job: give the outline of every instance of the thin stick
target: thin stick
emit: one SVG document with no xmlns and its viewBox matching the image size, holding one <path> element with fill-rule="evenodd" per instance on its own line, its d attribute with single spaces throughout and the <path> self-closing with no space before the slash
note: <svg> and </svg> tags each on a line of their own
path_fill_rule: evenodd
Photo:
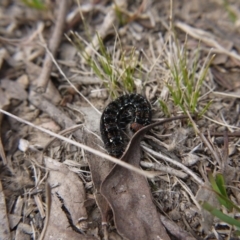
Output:
<svg viewBox="0 0 240 240">
<path fill-rule="evenodd" d="M 217 162 L 218 162 L 219 166 L 222 166 L 222 164 L 218 155 L 209 142 L 204 135 L 200 132 L 188 111 L 187 110 L 187 114 L 192 124 L 195 131 L 199 136 L 201 139 L 205 144 L 208 148 Z"/>
<path fill-rule="evenodd" d="M 234 98 L 240 98 L 240 94 L 236 92 L 230 92 L 226 93 L 224 92 L 220 92 L 214 91 L 216 92 L 212 92 L 213 94 L 218 95 L 225 97 Z"/>
<path fill-rule="evenodd" d="M 225 123 L 225 124 L 216 120 L 214 120 L 204 115 L 202 116 L 207 119 L 212 122 L 213 122 L 222 126 L 224 126 L 231 129 L 231 128 L 234 129 L 240 130 L 240 127 L 235 126 L 231 125 Z"/>
<path fill-rule="evenodd" d="M 46 198 L 46 216 L 44 224 L 44 227 L 39 238 L 39 240 L 43 240 L 47 229 L 50 217 L 51 205 L 51 200 L 52 202 L 51 195 L 51 189 L 48 182 L 47 181 L 45 186 Z"/>
<path fill-rule="evenodd" d="M 204 133 L 204 136 L 210 136 L 208 135 L 213 136 L 217 136 L 224 137 L 224 132 L 214 132 L 208 131 L 210 132 Z M 238 132 L 240 131 L 231 133 L 227 132 L 226 135 L 227 133 L 227 137 L 240 137 L 240 132 Z"/>
<path fill-rule="evenodd" d="M 59 8 L 57 12 L 57 16 L 56 23 L 52 36 L 50 38 L 49 45 L 49 49 L 51 52 L 54 57 L 59 46 L 61 41 L 61 37 L 63 33 L 64 26 L 67 12 L 68 8 L 68 1 L 66 0 L 61 0 L 59 4 Z M 38 83 L 36 90 L 37 92 L 41 93 L 45 92 L 48 85 L 49 78 L 52 68 L 53 63 L 52 62 L 52 58 L 48 55 L 50 54 L 46 53 L 45 57 L 42 71 L 37 81 Z"/>
<path fill-rule="evenodd" d="M 184 23 L 180 22 L 176 22 L 175 25 L 177 27 L 184 31 L 191 36 L 212 47 L 213 47 L 212 52 L 221 53 L 225 54 L 228 56 L 240 61 L 240 55 L 232 51 L 229 51 L 226 49 L 214 39 L 213 38 L 208 32 L 204 31 L 201 29 L 191 27 L 188 25 Z"/>
<path fill-rule="evenodd" d="M 1 112 L 15 119 L 20 122 L 24 123 L 32 127 L 48 134 L 59 139 L 74 145 L 87 151 L 96 155 L 100 157 L 108 160 L 112 162 L 128 169 L 146 177 L 151 178 L 159 174 L 147 172 L 137 168 L 131 165 L 116 158 L 112 157 L 109 155 L 101 152 L 85 145 L 74 141 L 65 137 L 38 126 L 37 126 L 32 123 L 18 117 L 2 109 L 0 109 L 0 113 Z"/>
<path fill-rule="evenodd" d="M 162 159 L 175 165 L 176 166 L 177 166 L 183 170 L 185 172 L 194 178 L 198 184 L 199 183 L 202 187 L 204 184 L 204 182 L 195 174 L 188 168 L 182 164 L 166 156 L 165 156 L 162 154 L 146 147 L 144 146 L 141 147 L 147 152 L 158 158 Z"/>
</svg>

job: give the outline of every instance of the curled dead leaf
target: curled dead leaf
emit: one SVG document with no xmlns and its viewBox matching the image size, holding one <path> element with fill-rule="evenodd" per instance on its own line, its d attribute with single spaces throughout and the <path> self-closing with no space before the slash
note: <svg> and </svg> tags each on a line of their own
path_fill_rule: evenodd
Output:
<svg viewBox="0 0 240 240">
<path fill-rule="evenodd" d="M 155 206 L 152 201 L 152 195 L 146 178 L 124 168 L 118 165 L 115 165 L 109 174 L 102 183 L 101 188 L 101 193 L 107 200 L 113 212 L 115 224 L 118 231 L 125 238 L 133 240 L 136 239 L 170 239 L 165 230 L 161 222 Z M 166 120 L 151 124 L 143 128 L 136 133 L 130 141 L 124 154 L 121 159 L 139 168 L 140 157 L 141 155 L 140 143 L 145 133 L 153 127 L 173 120 L 186 118 L 186 116 L 171 118 Z"/>
</svg>

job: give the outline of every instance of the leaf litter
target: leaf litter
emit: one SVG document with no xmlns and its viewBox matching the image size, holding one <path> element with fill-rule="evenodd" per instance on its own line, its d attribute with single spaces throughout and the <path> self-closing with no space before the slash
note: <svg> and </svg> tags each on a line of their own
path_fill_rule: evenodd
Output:
<svg viewBox="0 0 240 240">
<path fill-rule="evenodd" d="M 167 235 L 162 225 L 155 207 L 152 201 L 151 193 L 146 178 L 128 170 L 118 165 L 116 165 L 102 182 L 101 188 L 101 192 L 108 201 L 113 211 L 115 224 L 117 229 L 121 234 L 123 236 L 128 239 L 170 239 Z M 134 135 L 121 159 L 129 163 L 134 166 L 139 167 L 139 164 L 141 156 L 140 142 L 147 130 L 156 125 L 155 123 L 140 130 Z M 160 122 L 158 125 L 162 124 L 164 122 Z"/>
<path fill-rule="evenodd" d="M 204 118 L 195 121 L 198 129 L 207 137 L 207 147 L 186 121 L 174 121 L 152 128 L 144 142 L 140 141 L 144 131 L 137 133 L 130 142 L 129 147 L 122 160 L 132 164 L 139 168 L 139 162 L 148 173 L 149 166 L 162 165 L 166 166 L 152 176 L 147 183 L 146 178 L 98 156 L 56 139 L 48 146 L 51 137 L 1 114 L 1 166 L 0 179 L 3 186 L 1 214 L 6 231 L 2 234 L 12 235 L 12 239 L 38 239 L 42 232 L 50 208 L 49 222 L 46 227 L 45 240 L 51 235 L 59 236 L 63 239 L 120 239 L 124 237 L 131 239 L 158 239 L 154 236 L 160 236 L 164 239 L 197 239 L 206 238 L 210 239 L 229 238 L 233 235 L 231 226 L 223 223 L 199 207 L 198 201 L 208 201 L 217 207 L 216 196 L 209 190 L 207 171 L 220 172 L 224 175 L 229 195 L 233 201 L 239 204 L 239 142 L 236 134 L 239 129 L 239 88 L 238 79 L 239 73 L 239 2 L 227 0 L 228 8 L 220 1 L 199 2 L 182 0 L 173 3 L 172 14 L 179 41 L 186 44 L 190 56 L 199 45 L 200 54 L 199 65 L 201 65 L 210 49 L 217 54 L 212 64 L 203 86 L 200 105 L 208 100 L 214 100 Z M 54 42 L 53 49 L 60 44 L 60 50 L 66 43 L 73 52 L 68 60 L 68 54 L 53 54 L 66 77 L 54 67 L 49 68 L 43 85 L 47 83 L 47 91 L 43 94 L 37 94 L 33 91 L 40 83 L 36 80 L 47 64 L 42 64 L 46 58 L 45 45 L 51 38 L 54 27 L 54 6 L 49 3 L 49 10 L 44 12 L 29 8 L 19 1 L 5 1 L 1 2 L 0 41 L 0 103 L 1 109 L 7 110 L 39 126 L 55 131 L 73 127 L 77 122 L 86 127 L 61 134 L 104 152 L 98 130 L 100 115 L 83 100 L 83 95 L 100 112 L 110 100 L 108 90 L 92 72 L 64 37 Z M 119 46 L 115 40 L 116 28 L 122 45 L 127 50 L 136 45 L 142 50 L 142 76 L 134 75 L 134 83 L 138 93 L 144 93 L 153 105 L 154 121 L 166 117 L 161 110 L 158 100 L 164 100 L 167 104 L 169 114 L 174 116 L 179 115 L 179 110 L 172 104 L 165 82 L 171 81 L 170 74 L 163 63 L 170 58 L 170 48 L 176 46 L 168 44 L 168 23 L 171 0 L 158 2 L 138 1 L 134 4 L 123 1 L 117 2 L 120 12 L 113 11 L 115 5 L 109 5 L 104 1 L 89 3 L 81 2 L 84 21 L 89 25 L 87 32 L 80 17 L 71 18 L 71 14 L 78 15 L 78 6 L 74 4 L 67 11 L 68 28 L 74 27 L 84 39 L 96 39 L 95 30 L 99 30 L 109 52 L 114 52 Z M 66 76 L 76 88 L 62 105 L 58 105 L 61 99 L 68 94 Z M 50 168 L 44 159 L 50 159 L 58 165 L 57 169 Z M 51 197 L 51 205 L 45 189 L 46 182 L 50 183 Z M 229 133 L 228 145 L 223 145 L 226 138 L 223 133 L 227 127 Z M 17 142 L 24 140 L 27 145 L 24 152 Z M 94 55 L 96 51 L 89 43 L 86 49 Z M 175 129 L 182 129 L 186 130 L 182 139 Z M 176 222 L 168 221 L 160 216 L 159 212 Z M 168 231 L 169 238 L 163 228 L 162 223 Z M 181 175 L 178 171 L 182 171 L 187 177 Z M 120 95 L 124 89 L 118 89 Z M 186 32 L 189 36 L 186 41 Z"/>
</svg>

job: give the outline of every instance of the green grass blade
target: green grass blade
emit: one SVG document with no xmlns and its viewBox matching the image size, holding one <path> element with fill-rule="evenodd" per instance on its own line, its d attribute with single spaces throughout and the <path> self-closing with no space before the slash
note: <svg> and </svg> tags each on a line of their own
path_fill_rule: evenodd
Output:
<svg viewBox="0 0 240 240">
<path fill-rule="evenodd" d="M 223 178 L 222 174 L 217 174 L 216 179 L 215 180 L 211 172 L 209 172 L 208 177 L 213 189 L 217 195 L 217 200 L 218 198 L 219 203 L 225 207 L 230 211 L 232 211 L 233 207 L 237 209 L 239 209 L 229 198 L 227 194 L 225 186 L 225 182 Z"/>
<path fill-rule="evenodd" d="M 240 230 L 237 230 L 233 232 L 234 236 L 240 236 Z"/>
<path fill-rule="evenodd" d="M 221 191 L 220 191 L 218 186 L 211 172 L 209 172 L 208 177 L 212 187 L 215 192 L 221 195 Z M 226 207 L 226 205 L 227 205 L 225 200 L 223 200 L 219 195 L 217 196 L 219 203 L 220 201 L 220 204 Z"/>
<path fill-rule="evenodd" d="M 212 100 L 208 102 L 207 105 L 206 104 L 202 111 L 198 114 L 199 118 L 201 118 L 206 112 L 212 103 L 214 101 Z"/>
<path fill-rule="evenodd" d="M 178 105 L 178 101 L 179 103 L 178 99 L 179 99 L 176 93 L 173 88 L 173 87 L 168 84 L 167 85 L 167 86 L 174 101 L 174 103 Z"/>
<path fill-rule="evenodd" d="M 88 63 L 91 67 L 95 73 L 99 78 L 104 79 L 104 76 L 99 67 L 95 62 L 90 59 L 89 58 Z"/>
<path fill-rule="evenodd" d="M 234 24 L 236 22 L 238 18 L 234 11 L 231 9 L 227 0 L 223 0 L 223 5 L 225 9 L 228 13 L 230 19 Z"/>
<path fill-rule="evenodd" d="M 164 114 L 165 115 L 169 117 L 170 117 L 170 113 L 167 106 L 165 102 L 161 100 L 159 100 L 159 103 L 161 107 Z"/>
<path fill-rule="evenodd" d="M 227 206 L 224 206 L 230 211 L 232 211 L 233 207 L 234 208 L 239 212 L 240 212 L 240 208 L 231 201 L 228 197 L 224 197 L 222 194 L 215 192 L 216 195 L 220 198 L 224 200 L 227 204 Z M 229 209 L 228 207 L 229 205 Z"/>
<path fill-rule="evenodd" d="M 218 173 L 220 174 L 216 174 L 215 180 L 218 187 L 220 191 L 223 196 L 228 197 L 225 186 L 226 185 L 222 174 Z"/>
<path fill-rule="evenodd" d="M 47 8 L 43 1 L 39 0 L 22 0 L 22 1 L 26 6 L 37 9 L 38 10 L 46 10 Z"/>
<path fill-rule="evenodd" d="M 205 61 L 203 68 L 204 69 L 201 73 L 201 74 L 197 83 L 197 88 L 196 90 L 198 91 L 202 85 L 203 82 L 206 77 L 207 73 L 212 62 L 215 56 L 216 55 L 212 55 L 211 58 L 207 61 L 207 65 Z"/>
<path fill-rule="evenodd" d="M 233 226 L 235 226 L 239 228 L 240 228 L 240 221 L 237 220 L 225 214 L 208 203 L 207 202 L 203 202 L 202 205 L 203 208 L 208 211 L 214 216 L 227 223 Z"/>
<path fill-rule="evenodd" d="M 191 110 L 193 110 L 194 113 L 195 108 L 196 108 L 200 93 L 200 91 L 198 91 L 194 93 L 193 96 L 193 100 L 190 106 Z"/>
<path fill-rule="evenodd" d="M 99 47 L 100 52 L 103 58 L 105 58 L 107 63 L 109 64 L 113 61 L 111 61 L 111 57 L 109 53 L 108 53 L 106 48 L 103 42 L 101 37 L 97 34 L 98 39 Z"/>
</svg>

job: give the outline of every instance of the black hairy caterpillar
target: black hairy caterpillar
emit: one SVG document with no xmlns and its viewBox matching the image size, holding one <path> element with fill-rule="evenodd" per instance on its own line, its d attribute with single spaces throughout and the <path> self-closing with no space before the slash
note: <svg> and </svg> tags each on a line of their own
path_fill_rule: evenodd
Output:
<svg viewBox="0 0 240 240">
<path fill-rule="evenodd" d="M 144 126 L 150 124 L 151 120 L 151 106 L 149 102 L 142 95 L 138 94 L 127 94 L 129 95 L 124 95 L 118 98 L 114 101 L 109 104 L 105 109 L 101 117 L 100 126 L 101 136 L 106 148 L 110 155 L 117 157 L 120 157 L 123 153 L 126 145 L 123 131 L 126 130 L 127 124 L 130 124 L 130 128 L 134 133 Z"/>
</svg>

